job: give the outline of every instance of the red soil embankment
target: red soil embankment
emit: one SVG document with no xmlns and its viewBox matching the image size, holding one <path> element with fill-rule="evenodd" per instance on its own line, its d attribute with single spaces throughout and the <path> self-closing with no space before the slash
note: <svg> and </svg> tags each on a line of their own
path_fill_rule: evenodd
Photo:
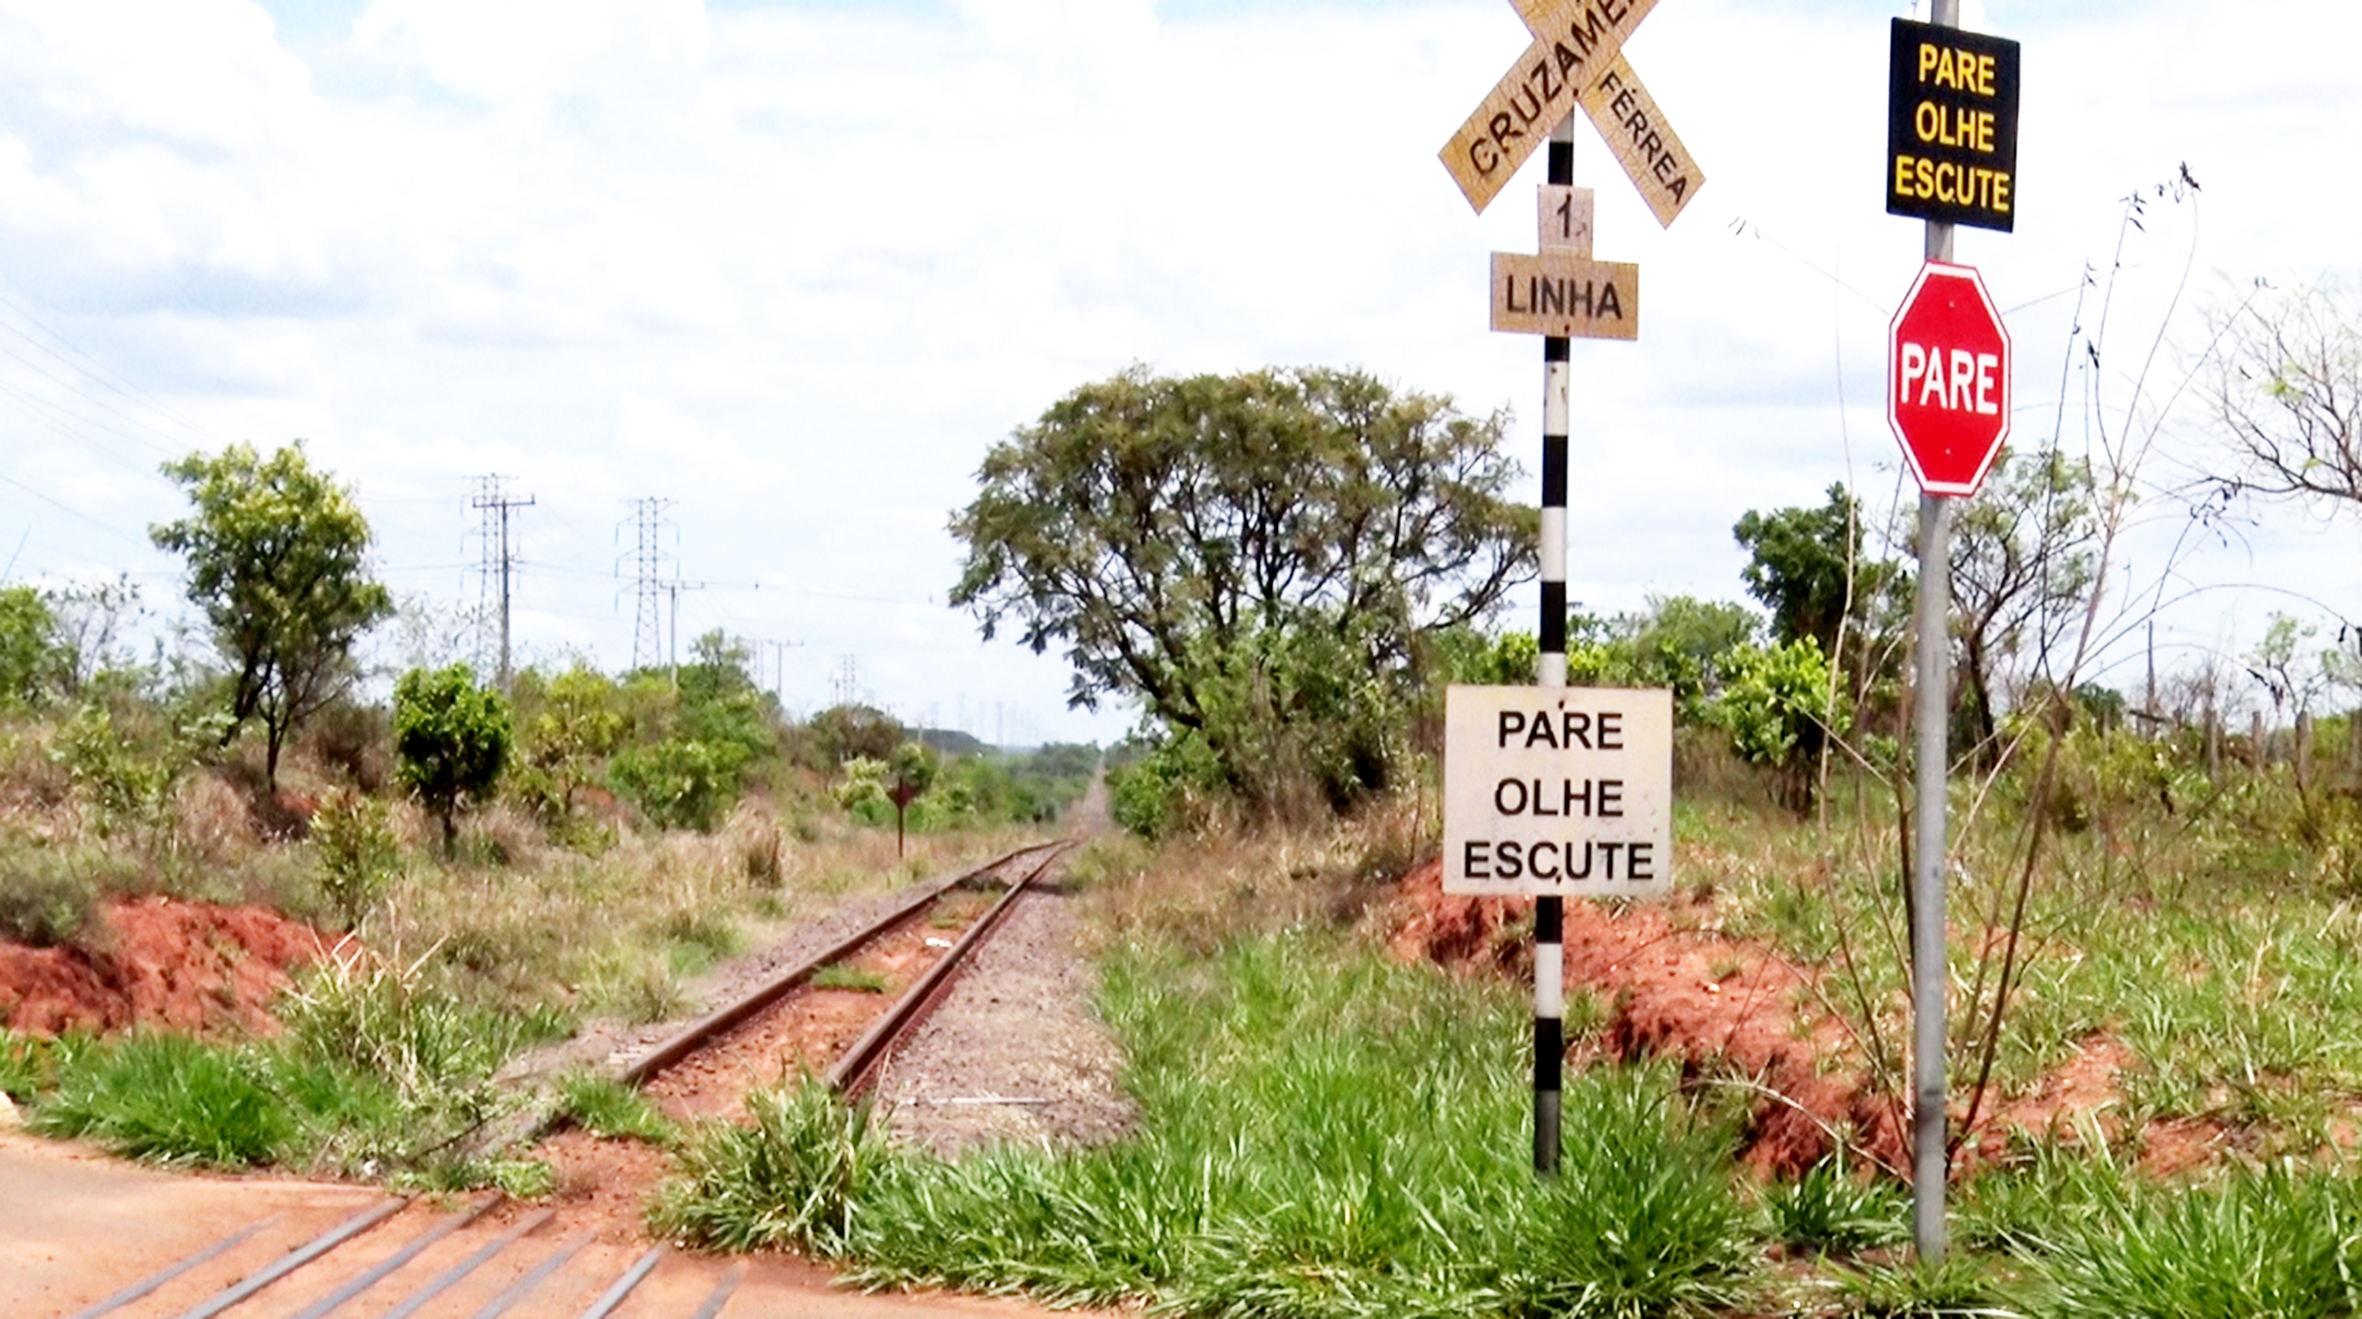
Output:
<svg viewBox="0 0 2362 1319">
<path fill-rule="evenodd" d="M 0 941 L 0 1024 L 14 1031 L 52 1035 L 75 1029 L 106 1033 L 148 1025 L 189 1032 L 272 1030 L 269 1004 L 290 982 L 290 969 L 322 958 L 331 942 L 317 930 L 259 907 L 230 907 L 152 897 L 102 906 L 96 928 L 72 947 L 36 948 Z"/>
</svg>

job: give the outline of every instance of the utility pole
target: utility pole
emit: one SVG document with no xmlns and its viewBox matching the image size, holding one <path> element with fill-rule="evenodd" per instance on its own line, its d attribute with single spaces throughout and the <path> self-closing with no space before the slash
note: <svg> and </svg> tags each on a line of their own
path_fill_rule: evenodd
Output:
<svg viewBox="0 0 2362 1319">
<path fill-rule="evenodd" d="M 510 689 L 512 673 L 511 628 L 511 579 L 515 559 L 509 533 L 511 510 L 533 506 L 535 497 L 510 498 L 503 490 L 504 478 L 495 473 L 479 478 L 479 492 L 471 503 L 483 516 L 484 591 L 490 594 L 495 570 L 497 574 L 498 657 L 497 670 L 498 687 L 505 693 Z"/>
<path fill-rule="evenodd" d="M 634 548 L 627 556 L 634 569 L 635 619 L 632 666 L 636 670 L 650 668 L 663 657 L 663 621 L 658 609 L 658 597 L 662 589 L 661 544 L 665 510 L 676 501 L 650 497 L 628 501 L 634 510 L 627 523 L 635 529 Z"/>
<path fill-rule="evenodd" d="M 781 709 L 785 710 L 786 704 L 784 694 L 784 656 L 787 649 L 800 647 L 802 643 L 796 641 L 749 637 L 741 639 L 756 649 L 756 664 L 759 671 L 761 657 L 766 650 L 770 652 L 774 660 L 774 695 Z"/>
<path fill-rule="evenodd" d="M 710 584 L 699 581 L 687 581 L 677 577 L 658 584 L 669 597 L 670 609 L 670 641 L 668 665 L 670 685 L 678 691 L 678 609 L 680 593 L 686 590 L 706 589 Z"/>
</svg>

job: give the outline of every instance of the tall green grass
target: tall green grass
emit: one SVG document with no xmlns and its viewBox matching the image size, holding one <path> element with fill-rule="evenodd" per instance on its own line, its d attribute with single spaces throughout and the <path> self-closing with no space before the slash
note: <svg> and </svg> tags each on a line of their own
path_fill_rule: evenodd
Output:
<svg viewBox="0 0 2362 1319">
<path fill-rule="evenodd" d="M 125 1157 L 232 1169 L 268 1165 L 361 1175 L 413 1178 L 437 1186 L 469 1183 L 500 1168 L 477 1169 L 468 1139 L 518 1102 L 493 1085 L 493 1071 L 518 1047 L 545 1035 L 552 1022 L 463 1008 L 425 988 L 416 969 L 352 957 L 315 967 L 279 1006 L 287 1031 L 276 1040 L 227 1043 L 142 1032 L 112 1039 L 72 1041 L 53 1046 L 39 1068 L 11 1068 L 37 1081 L 30 1120 L 48 1134 L 90 1139 Z"/>
<path fill-rule="evenodd" d="M 1063 1156 L 1007 1148 L 953 1165 L 888 1143 L 860 1110 L 846 1110 L 812 1088 L 756 1097 L 753 1128 L 709 1128 L 684 1156 L 685 1175 L 657 1211 L 664 1227 L 727 1249 L 779 1244 L 853 1262 L 855 1277 L 875 1285 L 951 1285 L 1095 1305 L 1137 1302 L 1198 1315 L 1651 1315 L 1713 1312 L 1749 1295 L 1753 1255 L 1748 1211 L 1731 1183 L 1729 1132 L 1690 1114 L 1662 1070 L 1581 1074 L 1568 1091 L 1561 1175 L 1538 1185 L 1528 1163 L 1527 1017 L 1514 994 L 1350 951 L 1325 936 L 1298 934 L 1247 940 L 1203 962 L 1133 947 L 1107 967 L 1104 1009 L 1130 1045 L 1140 1131 L 1114 1147 Z"/>
<path fill-rule="evenodd" d="M 2038 1233 L 2031 1261 L 2048 1294 L 2039 1301 L 2040 1313 L 2065 1317 L 2212 1319 L 2351 1315 L 2362 1311 L 2362 1188 L 2341 1172 L 2269 1167 L 2236 1170 L 2213 1186 L 2170 1186 L 2129 1179 L 2095 1180 L 2091 1202 L 2084 1212 L 2056 1213 Z"/>
</svg>

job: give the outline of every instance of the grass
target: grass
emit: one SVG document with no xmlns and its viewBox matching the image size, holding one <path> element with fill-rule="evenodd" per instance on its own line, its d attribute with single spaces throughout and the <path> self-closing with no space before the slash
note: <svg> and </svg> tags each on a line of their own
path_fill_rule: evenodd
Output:
<svg viewBox="0 0 2362 1319">
<path fill-rule="evenodd" d="M 812 1086 L 764 1094 L 751 1101 L 753 1126 L 704 1129 L 683 1157 L 687 1174 L 658 1211 L 662 1227 L 726 1249 L 781 1244 L 855 1262 L 855 1276 L 871 1284 L 1020 1288 L 1061 1304 L 1141 1303 L 1185 1313 L 1338 1316 L 1465 1313 L 1643 1315 L 1705 1312 L 1747 1296 L 1751 1271 L 1746 1209 L 1729 1174 L 1729 1131 L 1691 1113 L 1659 1070 L 1583 1074 L 1566 1094 L 1568 1143 L 1559 1180 L 1537 1186 L 1518 1140 L 1530 1094 L 1520 1048 L 1527 1028 L 1517 997 L 1504 987 L 1464 984 L 1352 950 L 1334 937 L 1300 933 L 1245 941 L 1211 961 L 1137 947 L 1110 964 L 1106 1009 L 1130 1044 L 1143 1130 L 1111 1148 L 1062 1157 L 1010 1148 L 954 1165 L 888 1143 L 861 1109 L 846 1109 Z"/>
<path fill-rule="evenodd" d="M 224 1043 L 147 1032 L 53 1045 L 52 1074 L 32 1097 L 32 1125 L 49 1134 L 89 1139 L 123 1156 L 158 1162 L 234 1169 L 270 1165 L 369 1177 L 409 1178 L 430 1186 L 471 1185 L 502 1177 L 502 1167 L 472 1157 L 464 1142 L 514 1103 L 492 1083 L 493 1072 L 516 1048 L 547 1036 L 555 1023 L 547 1017 L 504 1017 L 461 1006 L 429 989 L 412 966 L 353 955 L 315 968 L 279 1006 L 286 1032 L 275 1040 Z"/>
<path fill-rule="evenodd" d="M 1993 1072 L 2001 1096 L 2022 1095 L 2101 1035 L 2116 1040 L 2133 1055 L 2117 1117 L 2136 1127 L 2156 1118 L 2208 1118 L 2242 1126 L 2257 1152 L 2305 1155 L 2324 1144 L 2362 1088 L 2362 1038 L 2349 1025 L 2362 1016 L 2362 892 L 2346 879 L 2347 859 L 2362 834 L 2349 799 L 2325 793 L 2303 808 L 2285 779 L 2236 769 L 2219 789 L 2175 778 L 2169 814 L 2152 779 L 2083 782 L 2075 827 L 2054 833 L 2030 892 L 2019 976 Z M 1859 1022 L 1866 1003 L 1884 1041 L 1907 1039 L 1905 919 L 1897 903 L 1892 807 L 1874 791 L 1842 780 L 1832 792 L 1830 829 L 1731 802 L 1687 801 L 1676 815 L 1683 879 L 1716 892 L 1715 916 L 1729 933 L 1767 942 L 1792 961 L 1820 972 L 1834 1007 Z M 1957 863 L 1949 884 L 1953 983 L 1977 984 L 1986 921 L 2013 900 L 2019 864 L 2010 779 L 1980 811 L 1956 792 Z M 1973 1072 L 1980 1023 L 1959 994 L 1950 1018 L 1956 1079 Z M 2101 764 L 2142 763 L 2119 747 Z M 2292 863 L 2290 839 L 2318 840 Z"/>
<path fill-rule="evenodd" d="M 16 1033 L 0 1027 L 0 1094 L 19 1101 L 28 1100 L 54 1083 L 56 1057 L 61 1048 L 72 1048 L 72 1041 L 65 1044 L 44 1037 Z"/>
<path fill-rule="evenodd" d="M 882 995 L 890 988 L 887 978 L 880 972 L 840 962 L 821 967 L 812 975 L 811 984 L 815 989 L 847 991 Z"/>
<path fill-rule="evenodd" d="M 1794 1181 L 1775 1182 L 1764 1188 L 1763 1203 L 1772 1238 L 1791 1251 L 1817 1255 L 1854 1254 L 1902 1242 L 1910 1238 L 1910 1206 L 1905 1194 L 1889 1181 L 1852 1168 L 1841 1157 L 1832 1157 L 1814 1166 Z"/>
<path fill-rule="evenodd" d="M 556 1115 L 600 1137 L 612 1139 L 628 1138 L 670 1148 L 680 1143 L 684 1130 L 641 1092 L 617 1080 L 578 1069 L 559 1078 Z"/>
</svg>

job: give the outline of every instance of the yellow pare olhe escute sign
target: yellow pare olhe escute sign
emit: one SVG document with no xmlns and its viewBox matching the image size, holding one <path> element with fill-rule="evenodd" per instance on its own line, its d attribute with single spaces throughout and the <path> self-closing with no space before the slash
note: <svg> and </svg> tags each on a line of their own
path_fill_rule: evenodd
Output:
<svg viewBox="0 0 2362 1319">
<path fill-rule="evenodd" d="M 1448 690 L 1444 778 L 1444 890 L 1449 893 L 1492 896 L 1659 896 L 1671 891 L 1671 694 L 1663 689 L 1567 688 L 1453 686 Z"/>
</svg>

